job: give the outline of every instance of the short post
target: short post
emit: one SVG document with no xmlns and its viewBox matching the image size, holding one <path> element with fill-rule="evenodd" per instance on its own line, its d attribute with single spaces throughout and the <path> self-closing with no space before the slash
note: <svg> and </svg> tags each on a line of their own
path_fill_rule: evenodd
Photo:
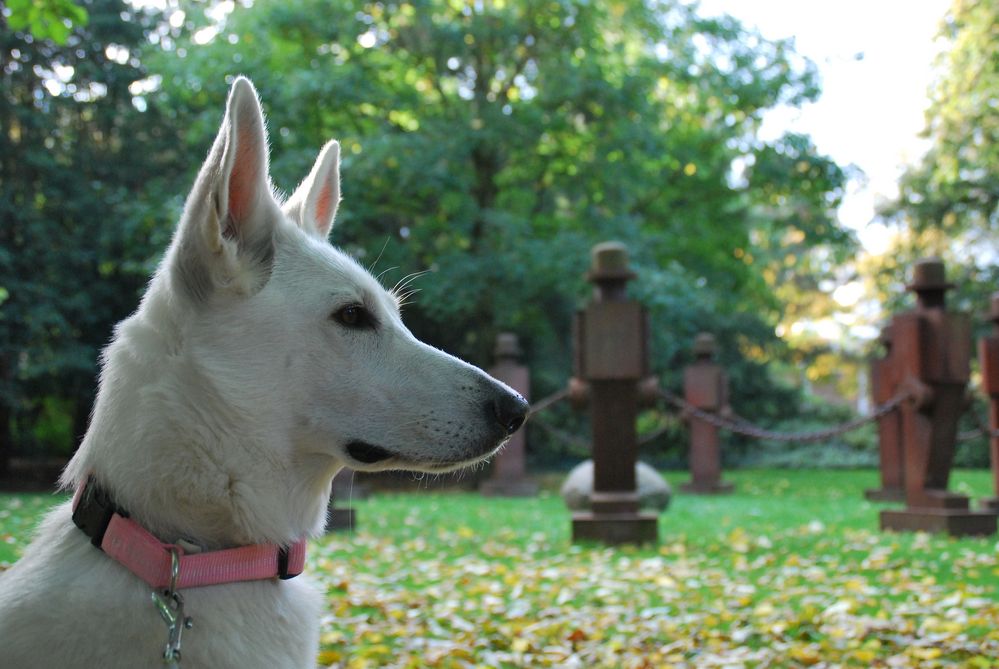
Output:
<svg viewBox="0 0 999 669">
<path fill-rule="evenodd" d="M 901 413 L 896 410 L 883 415 L 877 419 L 881 488 L 865 490 L 865 498 L 872 501 L 905 501 L 903 448 L 901 438 Z M 889 402 L 895 395 L 898 389 L 894 376 L 894 361 L 892 357 L 892 329 L 890 325 L 882 329 L 879 339 L 885 354 L 870 361 L 871 388 L 872 398 L 876 407 Z"/>
<path fill-rule="evenodd" d="M 684 398 L 688 403 L 705 412 L 716 414 L 728 412 L 728 382 L 724 369 L 714 361 L 717 347 L 714 336 L 708 333 L 699 333 L 694 340 L 695 361 L 684 370 Z M 681 485 L 681 491 L 699 494 L 715 494 L 728 493 L 733 490 L 733 483 L 721 482 L 721 460 L 719 430 L 714 424 L 690 415 L 687 422 L 690 435 L 690 446 L 689 459 L 692 480 Z"/>
<path fill-rule="evenodd" d="M 525 430 L 522 426 L 510 439 L 505 446 L 495 457 L 491 476 L 480 485 L 480 493 L 487 496 L 532 496 L 537 494 L 538 488 L 536 483 L 526 477 L 526 443 Z M 526 399 L 530 400 L 530 381 L 528 368 L 520 362 L 522 354 L 517 335 L 512 333 L 501 333 L 497 335 L 494 354 L 496 363 L 489 371 L 490 375 L 514 389 Z"/>
<path fill-rule="evenodd" d="M 990 454 L 994 496 L 982 500 L 981 504 L 983 509 L 999 513 L 999 292 L 992 294 L 987 319 L 993 323 L 992 334 L 979 339 L 979 349 L 983 390 L 989 397 Z"/>
<path fill-rule="evenodd" d="M 887 530 L 945 532 L 954 536 L 995 534 L 997 528 L 996 513 L 970 511 L 968 496 L 947 491 L 956 443 L 958 419 L 965 408 L 965 395 L 970 374 L 969 365 L 971 346 L 970 323 L 966 315 L 947 311 L 945 307 L 945 292 L 954 286 L 946 281 L 943 263 L 937 259 L 924 259 L 915 264 L 912 283 L 907 288 L 917 294 L 917 308 L 894 317 L 892 321 L 893 350 L 900 387 L 909 393 L 908 399 L 900 405 L 904 454 L 906 505 L 905 510 L 887 510 L 880 512 L 881 528 Z"/>
<path fill-rule="evenodd" d="M 627 249 L 619 242 L 604 242 L 592 249 L 592 266 L 586 278 L 594 285 L 593 298 L 585 309 L 578 313 L 575 331 L 576 364 L 578 377 L 586 384 L 591 420 L 594 475 L 591 511 L 573 513 L 572 524 L 572 541 L 597 541 L 609 544 L 656 542 L 658 538 L 657 516 L 640 511 L 636 483 L 637 439 L 636 420 L 639 407 L 639 382 L 648 375 L 646 317 L 641 305 L 627 297 L 626 284 L 636 276 L 629 266 Z"/>
</svg>

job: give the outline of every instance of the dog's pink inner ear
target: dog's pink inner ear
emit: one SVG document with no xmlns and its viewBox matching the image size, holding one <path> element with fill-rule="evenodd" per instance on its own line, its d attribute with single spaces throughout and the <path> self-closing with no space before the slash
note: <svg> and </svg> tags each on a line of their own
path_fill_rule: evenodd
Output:
<svg viewBox="0 0 999 669">
<path fill-rule="evenodd" d="M 325 233 L 329 230 L 331 222 L 332 208 L 334 204 L 333 199 L 333 183 L 327 179 L 321 189 L 316 202 L 316 211 L 315 215 L 317 227 L 321 233 Z"/>
<path fill-rule="evenodd" d="M 258 194 L 257 190 L 260 180 L 259 147 L 254 146 L 255 139 L 251 132 L 243 130 L 237 133 L 237 142 L 236 151 L 229 179 L 228 200 L 229 215 L 236 221 L 243 221 L 250 215 Z"/>
</svg>

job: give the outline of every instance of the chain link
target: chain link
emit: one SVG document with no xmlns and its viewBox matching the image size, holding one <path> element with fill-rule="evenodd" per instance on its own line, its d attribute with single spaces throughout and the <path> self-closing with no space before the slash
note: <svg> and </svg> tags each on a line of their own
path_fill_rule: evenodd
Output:
<svg viewBox="0 0 999 669">
<path fill-rule="evenodd" d="M 532 426 L 538 426 L 562 443 L 569 446 L 589 451 L 590 445 L 588 441 L 564 430 L 559 429 L 536 417 L 532 417 L 530 424 Z"/>
<path fill-rule="evenodd" d="M 958 442 L 974 439 L 983 436 L 987 438 L 999 438 L 999 429 L 992 429 L 982 417 L 978 413 L 972 413 L 978 428 L 958 433 L 956 438 Z"/>
<path fill-rule="evenodd" d="M 724 430 L 754 438 L 783 442 L 811 443 L 824 441 L 857 429 L 866 424 L 877 420 L 898 408 L 900 404 L 908 398 L 908 393 L 901 392 L 877 408 L 871 414 L 859 417 L 837 426 L 814 431 L 793 433 L 782 433 L 760 427 L 738 416 L 725 416 L 701 409 L 663 388 L 658 388 L 658 395 L 669 403 L 692 417 Z M 566 387 L 532 404 L 530 411 L 533 425 L 537 425 L 562 442 L 575 447 L 589 447 L 588 443 L 583 439 L 548 424 L 535 416 L 567 398 L 569 393 Z M 999 438 L 999 429 L 991 429 L 976 415 L 980 428 L 959 433 L 957 441 L 967 441 L 984 435 L 991 438 Z M 649 443 L 669 430 L 672 426 L 667 424 L 639 438 L 640 446 Z"/>
<path fill-rule="evenodd" d="M 569 392 L 567 388 L 563 388 L 549 396 L 532 404 L 529 412 L 531 416 L 547 409 L 568 397 Z"/>
<path fill-rule="evenodd" d="M 810 443 L 824 441 L 856 429 L 867 423 L 874 421 L 895 410 L 908 397 L 908 393 L 900 393 L 876 409 L 872 414 L 860 417 L 834 427 L 815 431 L 795 433 L 783 433 L 765 429 L 740 419 L 734 419 L 701 409 L 689 403 L 682 398 L 660 387 L 659 392 L 661 397 L 674 406 L 684 411 L 695 419 L 701 420 L 721 429 L 759 439 L 786 442 Z"/>
<path fill-rule="evenodd" d="M 667 432 L 671 429 L 675 427 L 672 423 L 668 423 L 642 436 L 638 439 L 638 445 L 646 445 Z"/>
<path fill-rule="evenodd" d="M 539 427 L 558 440 L 569 446 L 576 448 L 589 449 L 589 443 L 573 434 L 555 427 L 544 421 L 537 415 L 564 400 L 568 397 L 568 389 L 564 388 L 532 404 L 529 413 L 530 421 L 529 425 Z"/>
</svg>

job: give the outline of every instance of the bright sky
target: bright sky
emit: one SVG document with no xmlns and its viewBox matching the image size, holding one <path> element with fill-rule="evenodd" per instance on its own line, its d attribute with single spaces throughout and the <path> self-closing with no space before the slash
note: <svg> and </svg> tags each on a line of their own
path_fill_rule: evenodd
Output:
<svg viewBox="0 0 999 669">
<path fill-rule="evenodd" d="M 886 238 L 881 225 L 870 225 L 877 199 L 894 196 L 903 164 L 914 161 L 925 150 L 917 136 L 923 127 L 932 60 L 938 49 L 934 42 L 941 19 L 951 4 L 948 0 L 701 0 L 702 15 L 729 14 L 769 38 L 794 38 L 797 51 L 815 62 L 820 71 L 822 94 L 818 101 L 803 109 L 777 109 L 765 117 L 764 138 L 773 138 L 789 130 L 810 134 L 819 150 L 843 165 L 855 164 L 867 175 L 868 184 L 853 182 L 839 213 L 841 222 L 857 230 L 867 250 L 876 253 L 884 250 Z"/>
<path fill-rule="evenodd" d="M 775 109 L 764 116 L 763 139 L 772 139 L 788 131 L 810 134 L 818 150 L 842 165 L 856 165 L 865 177 L 852 180 L 838 214 L 841 222 L 856 231 L 866 251 L 878 255 L 888 248 L 889 235 L 885 227 L 873 221 L 877 202 L 897 195 L 897 180 L 906 164 L 914 163 L 926 150 L 926 143 L 917 136 L 924 127 L 924 112 L 928 103 L 927 90 L 932 78 L 932 63 L 941 46 L 934 39 L 952 0 L 700 0 L 702 16 L 729 14 L 768 38 L 794 38 L 797 51 L 814 62 L 819 69 L 822 93 L 817 102 L 800 109 Z M 831 342 L 873 339 L 878 331 L 870 323 L 879 317 L 880 307 L 864 299 L 862 282 L 854 281 L 836 288 L 832 295 L 844 310 L 818 322 L 792 324 L 791 331 L 810 331 Z"/>
</svg>

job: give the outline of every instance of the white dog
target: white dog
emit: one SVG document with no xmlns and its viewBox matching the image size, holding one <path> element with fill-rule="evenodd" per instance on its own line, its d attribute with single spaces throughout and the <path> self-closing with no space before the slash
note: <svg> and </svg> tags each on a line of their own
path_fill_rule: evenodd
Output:
<svg viewBox="0 0 999 669">
<path fill-rule="evenodd" d="M 302 569 L 304 538 L 323 532 L 332 477 L 345 464 L 359 470 L 406 469 L 441 473 L 488 457 L 522 424 L 528 408 L 522 398 L 478 369 L 416 340 L 402 323 L 396 299 L 365 270 L 326 241 L 339 200 L 339 145 L 328 142 L 305 181 L 283 205 L 271 192 L 264 120 L 253 85 L 240 77 L 232 86 L 222 127 L 189 196 L 177 232 L 136 313 L 121 323 L 105 353 L 92 426 L 63 476 L 63 485 L 77 489 L 77 498 L 51 512 L 19 562 L 0 576 L 0 666 L 7 668 L 150 667 L 181 660 L 183 668 L 315 667 L 322 596 L 302 577 L 284 580 Z"/>
</svg>

